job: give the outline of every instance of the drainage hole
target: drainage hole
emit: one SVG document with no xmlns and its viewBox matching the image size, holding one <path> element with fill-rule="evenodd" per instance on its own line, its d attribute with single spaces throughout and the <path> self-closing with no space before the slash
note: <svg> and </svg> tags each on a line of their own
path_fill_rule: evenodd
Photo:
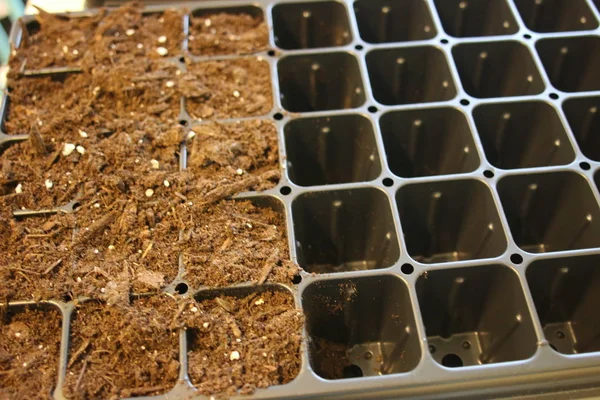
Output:
<svg viewBox="0 0 600 400">
<path fill-rule="evenodd" d="M 289 195 L 291 192 L 291 188 L 287 186 L 283 186 L 282 188 L 281 186 L 280 193 L 283 195 Z"/>
<path fill-rule="evenodd" d="M 589 163 L 585 162 L 582 162 L 578 165 L 580 165 L 581 169 L 585 170 L 587 170 L 585 171 L 590 170 L 591 167 Z"/>
<path fill-rule="evenodd" d="M 277 53 L 273 50 L 270 50 L 266 53 L 270 56 L 275 56 L 276 54 Z"/>
<path fill-rule="evenodd" d="M 450 42 L 446 39 L 441 39 L 441 43 L 443 44 L 447 44 Z"/>
<path fill-rule="evenodd" d="M 549 96 L 550 98 L 555 100 L 559 99 L 559 98 L 558 94 L 554 93 L 553 93 L 549 94 Z"/>
<path fill-rule="evenodd" d="M 450 353 L 445 355 L 442 359 L 442 365 L 446 367 L 452 368 L 459 367 L 463 366 L 463 362 L 461 358 L 457 355 L 453 353 Z"/>
<path fill-rule="evenodd" d="M 401 270 L 404 274 L 409 275 L 413 273 L 414 271 L 414 267 L 410 264 L 406 263 L 401 266 Z"/>
<path fill-rule="evenodd" d="M 361 45 L 357 45 L 356 44 L 355 49 L 361 51 L 359 50 L 363 50 L 364 47 Z"/>
<path fill-rule="evenodd" d="M 389 187 L 393 186 L 394 183 L 392 179 L 390 178 L 384 178 L 382 182 L 384 186 Z"/>
<path fill-rule="evenodd" d="M 470 104 L 469 100 L 465 99 L 461 99 L 463 100 L 460 100 L 460 104 L 466 106 L 468 106 Z"/>
<path fill-rule="evenodd" d="M 494 177 L 494 173 L 493 172 L 489 170 L 485 170 L 483 173 L 483 174 L 486 178 L 490 178 L 490 179 Z"/>
<path fill-rule="evenodd" d="M 302 278 L 300 274 L 296 274 L 292 279 L 292 283 L 296 285 L 301 283 L 302 282 Z"/>
<path fill-rule="evenodd" d="M 188 285 L 185 283 L 180 283 L 175 286 L 175 291 L 179 294 L 185 294 L 188 290 Z"/>
<path fill-rule="evenodd" d="M 275 113 L 273 116 L 274 119 L 279 121 L 283 119 L 283 114 L 279 113 Z"/>
<path fill-rule="evenodd" d="M 521 264 L 523 261 L 523 257 L 520 255 L 515 253 L 510 256 L 510 260 L 515 264 Z"/>
<path fill-rule="evenodd" d="M 346 378 L 351 378 L 362 377 L 363 375 L 362 369 L 357 365 L 353 364 L 352 364 L 345 367 L 344 366 L 343 373 L 343 377 Z"/>
<path fill-rule="evenodd" d="M 377 107 L 373 106 L 369 106 L 368 109 L 368 111 L 372 113 L 376 113 L 378 111 Z"/>
<path fill-rule="evenodd" d="M 180 119 L 179 124 L 183 126 L 188 126 L 188 121 L 186 120 L 181 120 Z"/>
</svg>

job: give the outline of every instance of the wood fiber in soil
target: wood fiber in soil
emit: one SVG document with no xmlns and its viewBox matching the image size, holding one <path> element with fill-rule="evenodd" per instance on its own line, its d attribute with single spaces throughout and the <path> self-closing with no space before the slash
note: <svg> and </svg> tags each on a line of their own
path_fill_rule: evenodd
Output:
<svg viewBox="0 0 600 400">
<path fill-rule="evenodd" d="M 43 310 L 39 309 L 27 309 L 13 313 L 11 309 L 1 316 L 0 329 L 2 333 L 0 337 L 0 398 L 7 399 L 48 399 L 56 386 L 61 333 L 61 315 L 55 308 Z"/>
<path fill-rule="evenodd" d="M 201 56 L 225 55 L 230 54 L 249 54 L 265 50 L 268 44 L 268 28 L 262 16 L 254 16 L 247 13 L 202 12 L 191 16 L 190 23 L 188 47 L 191 54 Z"/>
<path fill-rule="evenodd" d="M 200 300 L 186 309 L 187 325 L 194 329 L 190 332 L 193 339 L 188 355 L 189 374 L 193 384 L 205 395 L 219 394 L 234 395 L 238 390 L 243 394 L 251 394 L 257 388 L 288 383 L 296 377 L 301 366 L 300 349 L 302 338 L 301 332 L 304 320 L 301 311 L 295 308 L 293 297 L 288 293 L 277 291 L 265 291 L 242 297 L 223 296 L 209 300 Z M 198 311 L 194 313 L 191 307 L 195 307 Z"/>
<path fill-rule="evenodd" d="M 65 394 L 68 398 L 79 399 L 100 398 L 105 399 L 165 393 L 175 385 L 179 373 L 178 350 L 178 333 L 170 327 L 177 309 L 175 300 L 164 295 L 138 299 L 131 306 L 119 305 L 109 306 L 95 302 L 89 302 L 78 305 L 71 325 L 70 352 L 64 389 Z"/>
<path fill-rule="evenodd" d="M 185 235 L 184 263 L 186 270 L 185 278 L 195 287 L 203 286 L 218 287 L 244 282 L 262 283 L 266 281 L 275 282 L 290 283 L 294 275 L 298 273 L 298 268 L 289 258 L 289 252 L 284 215 L 267 207 L 258 207 L 247 201 L 222 201 L 209 207 L 200 205 L 190 207 L 191 219 L 197 221 L 196 226 Z"/>
<path fill-rule="evenodd" d="M 19 70 L 25 61 L 27 69 L 38 69 L 52 67 L 76 67 L 88 69 L 98 64 L 110 65 L 121 62 L 132 55 L 137 59 L 146 57 L 153 58 L 163 57 L 156 51 L 160 46 L 168 50 L 167 55 L 175 55 L 181 52 L 183 33 L 183 14 L 177 10 L 168 10 L 162 13 L 142 14 L 142 6 L 138 3 L 131 3 L 113 12 L 103 10 L 93 17 L 64 17 L 42 12 L 36 18 L 38 27 L 29 34 L 25 33 L 20 46 L 14 53 L 10 63 L 11 69 Z M 159 42 L 160 36 L 165 38 Z"/>
<path fill-rule="evenodd" d="M 273 108 L 273 100 L 269 64 L 257 57 L 247 57 L 230 60 L 210 61 L 188 64 L 186 73 L 181 74 L 178 84 L 180 92 L 187 98 L 186 106 L 188 112 L 194 119 L 219 119 L 248 117 L 265 115 Z"/>
<path fill-rule="evenodd" d="M 16 220 L 9 215 L 4 207 L 0 217 L 0 282 L 0 302 L 11 300 L 61 299 L 68 293 L 71 282 L 67 273 L 70 269 L 74 258 L 71 253 L 75 219 L 73 215 L 60 214 L 47 217 L 35 217 Z"/>
</svg>

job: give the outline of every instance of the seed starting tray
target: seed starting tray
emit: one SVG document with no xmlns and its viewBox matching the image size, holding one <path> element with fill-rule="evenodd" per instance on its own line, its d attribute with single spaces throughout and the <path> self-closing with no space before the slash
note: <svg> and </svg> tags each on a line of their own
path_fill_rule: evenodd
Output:
<svg viewBox="0 0 600 400">
<path fill-rule="evenodd" d="M 307 319 L 301 371 L 293 382 L 256 391 L 256 398 L 328 397 L 359 398 L 483 398 L 513 396 L 558 397 L 592 395 L 600 384 L 600 192 L 600 35 L 600 0 L 365 0 L 288 2 L 263 0 L 252 2 L 209 2 L 180 4 L 195 15 L 207 10 L 262 15 L 270 29 L 270 50 L 242 57 L 259 57 L 270 66 L 275 104 L 269 113 L 257 119 L 274 120 L 279 132 L 282 179 L 276 189 L 239 196 L 269 204 L 286 214 L 291 256 L 304 270 L 293 285 L 246 285 L 217 290 L 222 294 L 242 295 L 275 287 L 292 293 Z M 320 339 L 346 344 L 346 379 L 326 380 L 321 369 Z M 62 313 L 62 344 L 56 398 L 63 398 L 73 302 L 54 301 L 39 304 L 40 308 L 57 307 Z M 196 396 L 187 374 L 187 335 L 180 332 L 180 383 L 159 399 L 186 398 Z M 240 56 L 199 57 L 188 54 L 186 38 L 180 53 L 171 59 L 183 69 L 182 56 L 194 61 L 235 58 Z M 183 99 L 180 120 L 190 127 L 204 123 L 190 118 Z M 178 278 L 165 291 L 173 293 L 187 283 Z M 18 46 L 21 34 L 17 23 L 11 37 Z M 64 70 L 25 71 L 26 74 L 53 74 Z M 2 135 L 0 139 L 23 140 L 27 137 Z M 15 302 L 10 307 L 22 308 L 31 302 Z M 185 16 L 184 27 L 186 37 L 190 19 Z M 185 148 L 180 166 L 185 169 Z M 191 287 L 186 295 L 198 295 Z M 148 7 L 148 13 L 162 8 Z"/>
</svg>

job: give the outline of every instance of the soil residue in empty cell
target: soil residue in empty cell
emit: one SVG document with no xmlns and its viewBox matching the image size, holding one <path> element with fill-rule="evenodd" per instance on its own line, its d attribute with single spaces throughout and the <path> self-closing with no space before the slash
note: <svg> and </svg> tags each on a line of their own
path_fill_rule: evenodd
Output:
<svg viewBox="0 0 600 400">
<path fill-rule="evenodd" d="M 64 17 L 42 12 L 36 16 L 36 22 L 29 26 L 36 28 L 30 31 L 26 30 L 20 46 L 16 49 L 10 62 L 11 69 L 19 70 L 25 62 L 25 69 L 37 69 L 51 67 L 76 67 L 88 70 L 99 64 L 110 65 L 122 62 L 126 59 L 157 58 L 180 54 L 183 35 L 183 14 L 177 10 L 168 10 L 161 13 L 143 14 L 141 3 L 131 3 L 110 13 L 104 9 L 92 17 Z"/>
<path fill-rule="evenodd" d="M 203 12 L 191 16 L 190 31 L 188 45 L 190 53 L 194 55 L 203 56 L 234 54 L 248 54 L 265 50 L 268 44 L 268 28 L 262 16 L 254 16 L 247 13 L 231 13 L 221 12 L 217 13 Z"/>
<path fill-rule="evenodd" d="M 266 281 L 289 283 L 298 271 L 298 267 L 289 258 L 285 221 L 283 214 L 266 207 L 258 207 L 247 201 L 223 201 L 210 206 L 190 206 L 190 218 L 197 222 L 196 226 L 188 230 L 184 235 L 184 261 L 186 269 L 185 278 L 194 286 L 218 287 L 244 282 L 262 283 Z"/>
<path fill-rule="evenodd" d="M 0 398 L 7 399 L 49 399 L 56 385 L 57 380 L 61 333 L 61 314 L 55 309 L 27 309 L 18 311 L 12 308 L 7 311 L 3 309 L 4 314 L 0 313 L 0 369 Z"/>
<path fill-rule="evenodd" d="M 179 371 L 178 352 L 178 333 L 170 327 L 176 315 L 177 306 L 175 300 L 165 295 L 144 298 L 134 301 L 132 305 L 107 306 L 96 302 L 87 302 L 77 306 L 71 325 L 69 358 L 64 389 L 66 397 L 75 399 L 101 398 L 105 399 L 160 394 L 169 391 L 176 383 Z"/>
<path fill-rule="evenodd" d="M 313 365 L 320 376 L 326 379 L 340 379 L 348 377 L 347 375 L 348 369 L 351 363 L 348 357 L 348 348 L 347 344 L 335 342 L 321 338 L 313 338 L 312 343 L 314 353 L 313 358 Z"/>
<path fill-rule="evenodd" d="M 191 304 L 185 310 L 184 318 L 191 331 L 192 342 L 188 353 L 189 373 L 193 384 L 205 395 L 219 394 L 234 395 L 238 391 L 243 394 L 252 394 L 255 389 L 287 383 L 293 380 L 298 373 L 301 365 L 300 348 L 302 339 L 301 332 L 304 319 L 301 311 L 295 308 L 293 297 L 288 293 L 276 291 L 266 291 L 252 294 L 245 297 L 224 296 Z"/>
<path fill-rule="evenodd" d="M 179 89 L 186 98 L 186 107 L 189 114 L 195 119 L 214 119 L 237 118 L 264 115 L 270 111 L 273 105 L 270 71 L 269 64 L 260 58 L 248 57 L 233 60 L 211 61 L 188 64 L 188 71 L 180 76 L 178 84 Z"/>
<path fill-rule="evenodd" d="M 0 279 L 3 283 L 0 287 L 0 301 L 15 300 L 62 299 L 69 289 L 69 280 L 65 277 L 72 264 L 71 244 L 75 225 L 75 220 L 72 215 L 60 214 L 48 217 L 35 217 L 16 220 L 6 212 L 0 218 L 1 237 L 0 244 Z"/>
</svg>

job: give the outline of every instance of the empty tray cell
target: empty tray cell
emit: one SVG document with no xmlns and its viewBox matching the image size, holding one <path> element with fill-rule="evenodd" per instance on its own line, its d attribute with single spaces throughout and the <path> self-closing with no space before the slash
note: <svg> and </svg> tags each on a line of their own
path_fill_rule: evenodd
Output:
<svg viewBox="0 0 600 400">
<path fill-rule="evenodd" d="M 544 85 L 527 46 L 515 41 L 505 41 L 503 42 L 489 42 L 462 44 L 457 46 L 453 49 L 453 54 L 464 89 L 470 95 L 480 98 L 516 96 L 532 95 L 541 93 L 544 89 Z"/>
<path fill-rule="evenodd" d="M 281 59 L 278 63 L 280 97 L 283 107 L 292 112 L 307 112 L 312 111 L 357 108 L 365 102 L 365 96 L 359 66 L 355 57 L 347 53 L 323 53 L 319 54 L 290 56 Z"/>
<path fill-rule="evenodd" d="M 419 277 L 416 286 L 419 304 L 428 340 L 430 353 L 437 362 L 449 368 L 522 360 L 533 356 L 537 349 L 537 339 L 528 307 L 518 276 L 513 270 L 503 265 L 487 265 L 483 266 L 429 271 Z"/>
<path fill-rule="evenodd" d="M 600 38 L 595 36 L 548 39 L 537 42 L 536 47 L 551 82 L 553 86 L 560 90 L 567 92 L 591 91 L 600 89 Z"/>
<path fill-rule="evenodd" d="M 505 169 L 528 168 L 568 164 L 573 161 L 575 155 L 564 128 L 554 107 L 548 103 L 537 101 L 483 105 L 476 108 L 473 113 L 475 121 L 488 161 L 496 167 Z"/>
<path fill-rule="evenodd" d="M 389 105 L 446 101 L 455 97 L 456 91 L 446 58 L 440 49 L 430 46 L 376 50 L 369 53 L 366 58 L 369 75 L 375 99 L 382 104 Z"/>
<path fill-rule="evenodd" d="M 421 350 L 407 285 L 395 276 L 384 275 L 373 277 L 321 281 L 314 283 L 307 287 L 302 296 L 303 307 L 305 312 L 308 337 L 308 347 L 310 363 L 315 373 L 326 379 L 337 379 L 384 375 L 408 372 L 416 367 L 421 357 Z"/>
<path fill-rule="evenodd" d="M 600 117 L 598 116 L 600 107 L 600 97 L 590 97 L 586 98 L 568 99 L 563 104 L 563 109 L 572 131 L 578 143 L 579 147 L 585 156 L 595 161 L 600 161 Z"/>
<path fill-rule="evenodd" d="M 189 376 L 192 383 L 198 390 L 200 394 L 223 399 L 238 393 L 245 395 L 251 394 L 258 388 L 289 383 L 297 376 L 301 368 L 301 347 L 303 343 L 302 331 L 304 324 L 304 317 L 301 310 L 296 308 L 294 298 L 289 290 L 281 286 L 267 285 L 204 291 L 200 292 L 190 303 L 183 313 L 187 327 Z"/>
<path fill-rule="evenodd" d="M 367 42 L 374 43 L 397 42 L 432 39 L 437 33 L 426 1 L 420 0 L 360 0 L 353 3 L 361 38 Z"/>
<path fill-rule="evenodd" d="M 58 373 L 62 318 L 59 309 L 51 305 L 35 306 L 9 306 L 3 305 L 0 314 L 0 355 L 0 398 L 7 399 L 47 399 L 51 398 L 57 382 Z"/>
<path fill-rule="evenodd" d="M 72 399 L 137 397 L 143 395 L 149 396 L 168 392 L 176 384 L 179 374 L 179 333 L 169 326 L 176 326 L 178 305 L 174 297 L 162 294 L 134 300 L 132 304 L 108 304 L 92 301 L 77 304 L 71 322 L 67 370 L 63 389 L 67 398 Z"/>
<path fill-rule="evenodd" d="M 480 162 L 466 117 L 462 112 L 454 108 L 435 108 L 385 113 L 380 120 L 380 125 L 385 146 L 389 167 L 396 175 L 407 178 L 471 172 L 479 166 Z"/>
<path fill-rule="evenodd" d="M 600 261 L 599 255 L 542 260 L 532 263 L 527 270 L 527 278 L 536 309 L 546 337 L 550 344 L 556 351 L 566 354 L 576 354 L 600 351 L 600 326 L 597 322 L 597 311 L 600 306 L 600 271 L 597 266 Z"/>
<path fill-rule="evenodd" d="M 233 54 L 249 54 L 264 50 L 268 46 L 269 34 L 262 9 L 254 6 L 242 6 L 213 9 L 194 9 L 191 14 L 188 41 L 188 48 L 191 55 L 206 56 Z"/>
<path fill-rule="evenodd" d="M 385 268 L 396 262 L 399 256 L 399 248 L 389 201 L 385 193 L 377 189 L 367 188 L 348 190 L 330 191 L 302 194 L 292 204 L 293 219 L 299 265 L 309 272 L 324 273 Z"/>
<path fill-rule="evenodd" d="M 352 39 L 346 8 L 341 2 L 333 1 L 325 1 L 323 2 L 315 2 L 280 4 L 274 6 L 272 11 L 275 42 L 278 47 L 285 49 L 301 49 L 340 46 L 348 44 Z"/>
<path fill-rule="evenodd" d="M 513 34 L 518 31 L 518 26 L 510 9 L 506 0 L 436 0 L 435 2 L 444 30 L 450 35 L 457 37 L 492 36 Z"/>
<path fill-rule="evenodd" d="M 287 152 L 288 172 L 292 182 L 302 186 L 306 186 L 368 181 L 375 179 L 382 172 L 374 135 L 373 126 L 370 120 L 360 115 L 342 115 L 340 116 L 294 119 L 285 126 L 285 135 Z"/>
<path fill-rule="evenodd" d="M 449 181 L 406 185 L 399 190 L 396 197 L 408 252 L 413 259 L 425 263 L 434 263 L 497 257 L 505 251 L 507 245 L 504 232 L 489 188 L 482 182 L 475 180 Z"/>
<path fill-rule="evenodd" d="M 579 174 L 571 172 L 546 173 L 512 176 L 501 179 L 498 184 L 499 195 L 515 242 L 525 251 L 536 253 L 573 250 L 600 246 L 600 211 L 587 180 Z"/>
<path fill-rule="evenodd" d="M 532 30 L 538 32 L 556 32 L 586 30 L 594 29 L 599 26 L 591 10 L 588 6 L 586 0 L 515 0 L 515 3 L 527 27 Z"/>
</svg>

